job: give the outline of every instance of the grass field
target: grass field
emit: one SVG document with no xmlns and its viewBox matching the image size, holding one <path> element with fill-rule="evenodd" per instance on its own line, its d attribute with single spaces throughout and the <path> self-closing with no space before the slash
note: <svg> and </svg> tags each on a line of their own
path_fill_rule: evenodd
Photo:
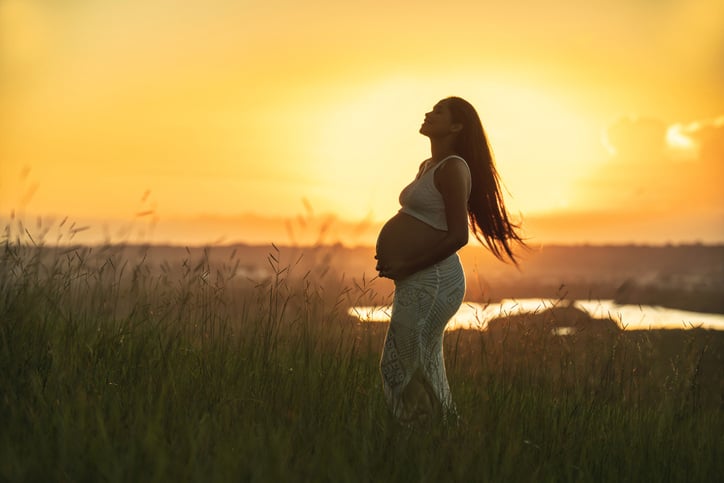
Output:
<svg viewBox="0 0 724 483">
<path fill-rule="evenodd" d="M 447 333 L 445 346 L 448 375 L 460 418 L 458 425 L 405 428 L 392 421 L 383 399 L 378 364 L 385 325 L 358 323 L 346 313 L 349 306 L 388 303 L 390 294 L 377 294 L 374 281 L 342 276 L 323 264 L 306 273 L 279 263 L 280 254 L 271 248 L 268 261 L 273 277 L 254 281 L 235 276 L 233 255 L 225 264 L 210 265 L 207 258 L 154 268 L 140 256 L 129 257 L 122 247 L 36 249 L 7 244 L 0 249 L 0 481 L 508 481 L 715 481 L 724 474 L 724 344 L 721 333 L 699 331 L 617 333 L 602 337 L 584 333 L 562 337 L 539 331 L 519 331 L 502 338 L 474 330 Z"/>
</svg>

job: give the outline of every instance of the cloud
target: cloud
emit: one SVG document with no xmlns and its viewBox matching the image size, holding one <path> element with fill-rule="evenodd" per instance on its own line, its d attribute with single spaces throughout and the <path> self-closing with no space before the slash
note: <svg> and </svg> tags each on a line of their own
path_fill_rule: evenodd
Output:
<svg viewBox="0 0 724 483">
<path fill-rule="evenodd" d="M 721 165 L 724 161 L 724 115 L 716 118 L 692 122 L 687 124 L 674 124 L 671 129 L 681 135 L 683 139 L 690 141 L 691 149 L 695 151 L 697 159 L 703 163 Z"/>
<path fill-rule="evenodd" d="M 722 158 L 724 139 L 724 114 L 715 118 L 692 121 L 687 123 L 679 122 L 668 124 L 656 119 L 629 117 L 620 118 L 605 131 L 603 139 L 604 144 L 613 158 L 619 160 L 632 160 L 637 163 L 658 162 L 663 158 L 681 158 L 680 150 L 688 152 L 688 158 L 703 161 L 710 161 L 712 156 Z"/>
<path fill-rule="evenodd" d="M 668 124 L 658 119 L 629 117 L 619 119 L 606 130 L 603 141 L 610 153 L 610 159 L 582 186 L 586 190 L 585 197 L 599 209 L 646 213 L 660 213 L 721 210 L 724 205 L 724 194 L 720 188 L 724 183 L 724 115 L 713 118 Z"/>
</svg>

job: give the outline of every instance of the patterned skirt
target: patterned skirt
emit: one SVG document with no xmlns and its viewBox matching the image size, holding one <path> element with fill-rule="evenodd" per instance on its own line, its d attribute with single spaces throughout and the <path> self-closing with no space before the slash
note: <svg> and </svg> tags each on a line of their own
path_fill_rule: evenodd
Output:
<svg viewBox="0 0 724 483">
<path fill-rule="evenodd" d="M 446 419 L 454 410 L 443 359 L 443 338 L 445 326 L 462 304 L 465 291 L 465 276 L 457 253 L 444 260 L 395 283 L 395 291 L 390 322 L 380 362 L 384 393 L 392 412 L 401 422 L 410 423 L 429 420 L 438 417 Z"/>
</svg>

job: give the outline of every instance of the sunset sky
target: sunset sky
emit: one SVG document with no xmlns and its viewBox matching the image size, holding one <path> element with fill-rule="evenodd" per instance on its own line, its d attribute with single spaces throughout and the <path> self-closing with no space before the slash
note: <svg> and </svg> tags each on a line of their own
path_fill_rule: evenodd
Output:
<svg viewBox="0 0 724 483">
<path fill-rule="evenodd" d="M 63 2 L 0 0 L 0 222 L 22 219 L 37 231 L 52 228 L 50 237 L 72 225 L 91 227 L 78 235 L 88 240 L 126 236 L 123 231 L 138 230 L 150 239 L 181 244 L 220 241 L 308 241 L 326 228 L 325 241 L 372 243 L 379 224 L 398 210 L 397 196 L 429 153 L 428 141 L 417 132 L 426 111 L 444 96 L 459 95 L 475 104 L 489 136 L 513 213 L 522 215 L 528 236 L 543 243 L 609 243 L 724 242 L 724 25 L 724 0 L 462 1 L 265 1 L 79 0 Z"/>
</svg>

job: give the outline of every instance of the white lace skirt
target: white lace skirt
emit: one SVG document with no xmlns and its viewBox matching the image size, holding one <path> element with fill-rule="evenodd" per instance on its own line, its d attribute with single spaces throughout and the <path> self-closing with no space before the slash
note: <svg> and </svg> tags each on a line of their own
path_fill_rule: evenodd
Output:
<svg viewBox="0 0 724 483">
<path fill-rule="evenodd" d="M 382 353 L 380 366 L 385 396 L 395 416 L 402 422 L 414 422 L 438 416 L 447 417 L 454 409 L 445 369 L 443 353 L 443 338 L 445 326 L 461 305 L 465 291 L 465 276 L 457 253 L 444 260 L 409 277 L 396 283 L 390 323 Z"/>
</svg>

